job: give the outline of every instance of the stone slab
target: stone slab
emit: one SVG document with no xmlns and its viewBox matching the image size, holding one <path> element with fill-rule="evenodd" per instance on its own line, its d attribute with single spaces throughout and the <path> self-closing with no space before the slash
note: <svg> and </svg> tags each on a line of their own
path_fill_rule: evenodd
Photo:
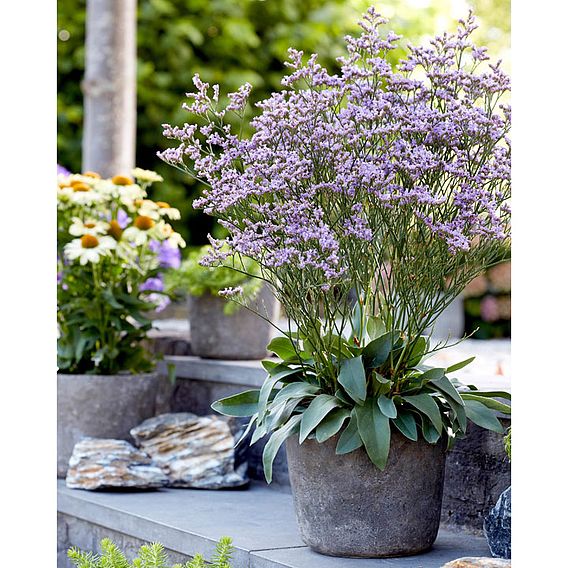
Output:
<svg viewBox="0 0 568 568">
<path fill-rule="evenodd" d="M 216 541 L 222 536 L 232 536 L 235 545 L 234 568 L 438 568 L 446 562 L 464 556 L 488 556 L 488 548 L 484 538 L 441 530 L 432 550 L 426 554 L 398 559 L 347 559 L 327 557 L 313 552 L 303 545 L 298 532 L 290 493 L 255 482 L 248 491 L 207 491 L 183 489 L 162 489 L 149 493 L 127 492 L 91 492 L 67 489 L 63 482 L 58 481 L 58 512 L 67 518 L 77 518 L 92 524 L 100 532 L 102 527 L 140 541 L 160 541 L 167 549 L 189 557 L 199 552 L 210 558 Z"/>
<path fill-rule="evenodd" d="M 250 568 L 411 568 L 439 568 L 445 563 L 465 555 L 474 556 L 487 556 L 489 549 L 484 539 L 451 532 L 441 529 L 434 545 L 428 553 L 419 555 L 400 558 L 380 559 L 343 559 L 324 556 L 314 552 L 306 547 L 257 552 L 251 554 L 251 561 Z"/>
<path fill-rule="evenodd" d="M 509 340 L 465 340 L 459 344 L 437 352 L 428 360 L 428 364 L 447 366 L 476 355 L 475 360 L 463 369 L 451 375 L 457 377 L 463 384 L 475 384 L 479 389 L 511 391 L 511 361 Z M 175 364 L 177 377 L 218 383 L 239 385 L 251 388 L 260 388 L 266 375 L 260 361 L 236 361 L 205 359 L 194 356 L 173 356 L 167 356 L 158 364 L 158 370 L 163 374 L 167 374 L 167 364 L 171 363 Z"/>
</svg>

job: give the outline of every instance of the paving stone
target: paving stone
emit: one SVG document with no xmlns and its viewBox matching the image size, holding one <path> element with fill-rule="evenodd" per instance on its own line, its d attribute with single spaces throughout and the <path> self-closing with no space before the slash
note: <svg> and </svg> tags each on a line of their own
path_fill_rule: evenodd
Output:
<svg viewBox="0 0 568 568">
<path fill-rule="evenodd" d="M 295 519 L 291 494 L 262 484 L 253 483 L 249 491 L 207 491 L 187 489 L 163 489 L 150 493 L 108 493 L 71 491 L 60 482 L 58 489 L 58 510 L 68 517 L 74 517 L 142 541 L 160 541 L 167 549 L 182 555 L 192 556 L 198 552 L 209 558 L 214 550 L 215 542 L 222 536 L 232 536 L 235 545 L 234 568 L 438 568 L 452 559 L 468 556 L 489 556 L 489 551 L 485 538 L 441 530 L 432 550 L 425 554 L 406 558 L 373 560 L 333 558 L 315 553 L 306 547 L 300 538 Z"/>
</svg>

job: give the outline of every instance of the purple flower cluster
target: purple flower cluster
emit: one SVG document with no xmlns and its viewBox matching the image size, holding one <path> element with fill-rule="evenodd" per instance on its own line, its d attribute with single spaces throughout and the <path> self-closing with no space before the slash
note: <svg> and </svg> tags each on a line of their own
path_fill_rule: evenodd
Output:
<svg viewBox="0 0 568 568">
<path fill-rule="evenodd" d="M 231 94 L 228 108 L 218 110 L 219 89 L 193 77 L 197 91 L 189 95 L 193 102 L 185 108 L 206 118 L 206 126 L 187 124 L 181 128 L 164 125 L 164 134 L 180 144 L 160 154 L 163 160 L 182 168 L 207 185 L 207 190 L 193 205 L 220 219 L 229 232 L 223 255 L 232 250 L 252 258 L 269 270 L 287 266 L 312 269 L 321 276 L 322 286 L 350 271 L 353 256 L 346 253 L 358 241 L 361 255 L 366 253 L 365 243 L 390 237 L 385 227 L 402 220 L 412 230 L 428 232 L 446 245 L 449 254 L 459 253 L 485 242 L 505 239 L 509 232 L 510 160 L 510 107 L 498 104 L 501 96 L 510 89 L 509 80 L 499 66 L 486 63 L 485 49 L 474 46 L 469 37 L 476 27 L 473 15 L 461 22 L 457 32 L 434 38 L 428 46 L 410 47 L 408 56 L 395 70 L 387 60 L 387 53 L 398 46 L 400 35 L 381 32 L 385 20 L 371 8 L 361 23 L 362 32 L 358 38 L 346 36 L 347 56 L 339 59 L 340 73 L 332 76 L 312 55 L 303 65 L 303 52 L 289 49 L 291 74 L 283 79 L 283 89 L 257 105 L 261 113 L 251 121 L 255 133 L 246 140 L 235 135 L 224 117 L 228 110 L 241 115 L 250 92 L 250 84 Z"/>
</svg>

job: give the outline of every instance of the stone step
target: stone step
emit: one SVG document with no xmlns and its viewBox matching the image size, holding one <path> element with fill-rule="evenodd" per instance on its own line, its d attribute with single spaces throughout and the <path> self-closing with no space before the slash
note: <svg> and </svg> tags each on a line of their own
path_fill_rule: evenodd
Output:
<svg viewBox="0 0 568 568">
<path fill-rule="evenodd" d="M 433 548 L 425 554 L 395 559 L 346 559 L 323 556 L 310 550 L 301 540 L 296 523 L 291 493 L 283 488 L 268 487 L 260 483 L 253 483 L 249 490 L 233 491 L 214 491 L 179 489 L 162 489 L 150 492 L 94 492 L 68 489 L 61 479 L 58 486 L 59 533 L 58 538 L 58 568 L 68 568 L 65 552 L 70 545 L 93 551 L 98 541 L 108 536 L 128 552 L 133 553 L 142 542 L 159 541 L 164 545 L 173 561 L 184 561 L 198 552 L 211 558 L 216 541 L 223 536 L 231 536 L 235 547 L 233 568 L 439 568 L 448 561 L 466 556 L 489 556 L 489 549 L 484 538 L 461 532 L 441 529 Z"/>
</svg>

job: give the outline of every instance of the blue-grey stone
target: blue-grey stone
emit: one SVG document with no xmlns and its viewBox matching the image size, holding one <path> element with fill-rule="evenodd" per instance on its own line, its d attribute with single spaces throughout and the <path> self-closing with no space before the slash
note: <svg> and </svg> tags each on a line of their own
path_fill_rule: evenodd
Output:
<svg viewBox="0 0 568 568">
<path fill-rule="evenodd" d="M 497 502 L 485 520 L 484 529 L 491 552 L 494 557 L 511 559 L 511 486 L 502 493 Z"/>
</svg>

